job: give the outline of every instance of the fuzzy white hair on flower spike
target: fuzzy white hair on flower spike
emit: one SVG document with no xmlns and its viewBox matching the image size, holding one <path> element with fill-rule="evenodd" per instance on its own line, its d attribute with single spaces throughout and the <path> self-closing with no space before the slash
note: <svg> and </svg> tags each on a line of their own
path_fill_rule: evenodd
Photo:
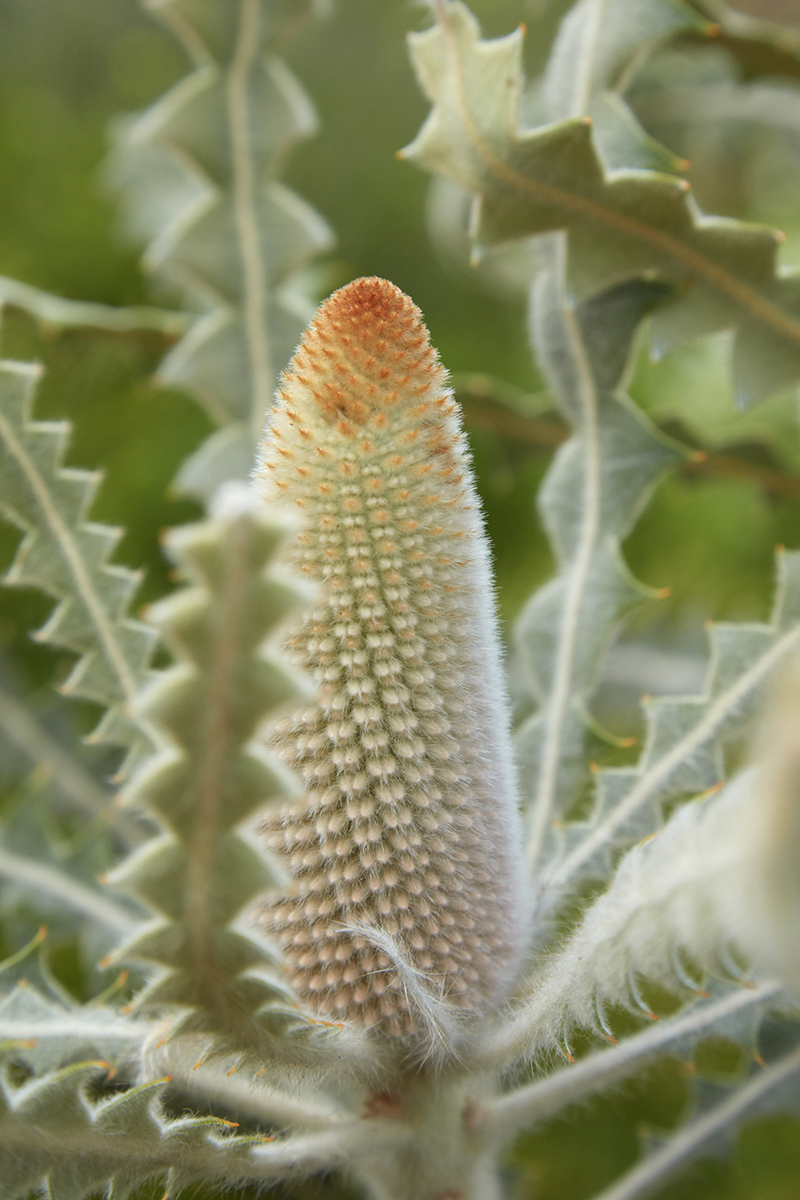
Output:
<svg viewBox="0 0 800 1200">
<path fill-rule="evenodd" d="M 487 545 L 458 410 L 418 309 L 396 286 L 380 278 L 363 278 L 333 293 L 312 321 L 284 377 L 266 434 L 257 478 L 269 504 L 290 505 L 302 514 L 302 529 L 291 552 L 292 562 L 320 587 L 318 602 L 288 637 L 292 655 L 317 681 L 318 704 L 282 720 L 269 739 L 305 783 L 304 799 L 269 817 L 263 828 L 269 844 L 288 864 L 295 887 L 265 905 L 262 920 L 281 946 L 297 995 L 316 1013 L 406 1036 L 427 1032 L 501 1002 L 514 981 L 525 940 L 525 899 L 517 808 Z"/>
</svg>

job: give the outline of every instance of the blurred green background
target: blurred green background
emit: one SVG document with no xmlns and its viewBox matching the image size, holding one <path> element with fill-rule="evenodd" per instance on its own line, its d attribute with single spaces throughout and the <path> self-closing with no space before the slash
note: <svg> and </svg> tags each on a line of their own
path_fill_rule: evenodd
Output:
<svg viewBox="0 0 800 1200">
<path fill-rule="evenodd" d="M 404 34 L 427 23 L 423 6 L 400 0 L 335 0 L 330 16 L 307 26 L 284 52 L 321 115 L 321 133 L 293 153 L 285 180 L 320 211 L 337 234 L 337 247 L 317 269 L 320 294 L 361 274 L 382 274 L 417 300 L 463 400 L 495 557 L 499 603 L 506 630 L 532 588 L 548 577 L 553 563 L 536 515 L 534 494 L 562 434 L 526 345 L 524 296 L 508 256 L 471 271 L 450 199 L 394 153 L 413 137 L 427 111 L 404 52 Z M 795 394 L 779 395 L 746 415 L 733 412 L 726 372 L 727 338 L 687 346 L 656 365 L 642 346 L 630 384 L 634 398 L 668 433 L 709 454 L 663 481 L 624 549 L 633 573 L 670 597 L 649 602 L 629 629 L 597 700 L 604 719 L 621 730 L 639 732 L 637 694 L 702 683 L 707 619 L 764 619 L 770 611 L 775 545 L 800 546 L 800 457 Z M 177 297 L 154 287 L 139 270 L 139 248 L 125 242 L 115 201 L 102 179 L 111 116 L 146 106 L 186 72 L 187 62 L 169 35 L 131 0 L 0 0 L 0 272 L 65 296 L 122 305 L 147 301 L 175 305 Z M 36 415 L 75 424 L 68 462 L 105 471 L 92 516 L 127 528 L 116 558 L 146 571 L 138 602 L 152 600 L 171 585 L 158 540 L 159 530 L 198 515 L 196 504 L 169 491 L 178 464 L 209 432 L 208 419 L 187 394 L 155 389 L 149 380 L 168 344 L 160 335 L 45 328 L 15 308 L 2 318 L 2 353 L 47 364 Z M 693 162 L 689 175 L 700 205 L 711 211 L 780 224 L 788 233 L 783 262 L 800 264 L 800 119 L 774 127 L 733 120 L 687 123 L 660 110 L 658 90 L 665 80 L 758 81 L 760 73 L 723 46 L 689 44 L 664 49 L 637 81 L 632 101 L 655 135 Z M 508 1164 L 510 1194 L 528 1200 L 576 1200 L 593 1195 L 636 1157 L 641 1123 L 672 1124 L 686 1102 L 685 1074 L 677 1064 L 671 1064 L 522 1139 Z M 665 1200 L 793 1200 L 800 1192 L 800 1125 L 788 1118 L 759 1123 L 741 1133 L 731 1164 L 701 1165 L 662 1192 Z M 35 691 L 58 681 L 69 665 L 52 651 L 29 642 L 28 629 L 43 622 L 51 603 L 36 593 L 0 592 L 1 670 Z M 486 34 L 499 35 L 526 21 L 528 70 L 537 74 L 567 3 L 562 0 L 474 0 Z M 752 1 L 749 11 L 800 25 L 799 0 Z M 9 564 L 20 534 L 6 525 L 0 528 L 0 567 Z M 794 80 L 786 63 L 780 79 L 800 104 L 800 62 Z M 297 1188 L 293 1196 L 332 1195 L 337 1184 Z M 88 729 L 94 714 L 78 709 L 78 720 Z"/>
</svg>

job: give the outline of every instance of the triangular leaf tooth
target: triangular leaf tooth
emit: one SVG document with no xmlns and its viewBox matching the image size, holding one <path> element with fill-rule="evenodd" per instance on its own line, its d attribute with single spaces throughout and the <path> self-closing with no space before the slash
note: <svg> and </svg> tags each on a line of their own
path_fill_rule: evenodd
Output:
<svg viewBox="0 0 800 1200">
<path fill-rule="evenodd" d="M 557 625 L 557 618 L 562 609 L 564 586 L 563 579 L 557 578 L 544 585 L 530 598 L 518 620 L 516 628 L 517 640 L 535 692 L 540 699 L 546 696 L 547 682 L 552 676 L 554 647 L 552 643 L 552 631 Z"/>
<path fill-rule="evenodd" d="M 165 147 L 142 140 L 139 136 L 139 119 L 135 113 L 132 117 L 116 117 L 111 126 L 111 152 L 105 166 L 105 175 L 110 186 L 120 194 L 125 231 L 131 241 L 141 244 L 158 235 L 162 229 L 172 225 L 184 209 L 193 205 L 209 186 L 186 161 L 171 155 Z"/>
<path fill-rule="evenodd" d="M 161 1080 L 145 1083 L 129 1089 L 117 1096 L 101 1102 L 94 1108 L 95 1127 L 104 1134 L 126 1134 L 143 1137 L 160 1132 L 160 1127 L 153 1110 L 154 1102 L 158 1100 L 167 1085 Z"/>
<path fill-rule="evenodd" d="M 586 354 L 599 392 L 611 393 L 622 383 L 631 355 L 631 348 L 639 325 L 644 315 L 671 293 L 671 289 L 662 282 L 643 279 L 632 281 L 584 301 L 575 309 Z"/>
<path fill-rule="evenodd" d="M 667 467 L 679 463 L 681 456 L 678 450 L 661 438 L 637 408 L 623 399 L 611 404 L 604 404 L 601 409 L 599 433 L 603 483 L 601 494 L 601 524 L 608 534 L 625 537 L 647 501 L 660 476 Z"/>
<path fill-rule="evenodd" d="M 196 497 L 208 504 L 219 488 L 233 479 L 245 479 L 252 469 L 252 440 L 250 428 L 242 422 L 236 422 L 225 426 L 206 439 L 196 451 L 185 460 L 175 478 L 174 486 L 183 493 Z"/>
<path fill-rule="evenodd" d="M 180 916 L 185 899 L 180 884 L 185 874 L 187 863 L 187 850 L 171 835 L 164 835 L 150 840 L 110 874 L 110 881 L 113 886 L 120 887 L 145 901 L 160 914 L 176 919 Z"/>
<path fill-rule="evenodd" d="M 157 759 L 153 759 L 135 776 L 125 792 L 126 803 L 144 806 L 158 815 L 181 837 L 188 837 L 196 818 L 197 792 L 189 757 L 173 751 L 164 751 Z M 218 815 L 220 829 L 232 829 L 264 803 L 286 800 L 294 797 L 295 787 L 284 771 L 264 748 L 255 744 L 232 759 L 226 772 L 223 800 Z"/>
<path fill-rule="evenodd" d="M 749 1005 L 732 1010 L 714 1024 L 713 1031 L 713 1037 L 728 1040 L 748 1051 L 755 1051 L 758 1041 L 758 1033 L 764 1016 L 765 1006 Z M 707 990 L 711 989 L 706 985 Z"/>
<path fill-rule="evenodd" d="M 196 321 L 186 335 L 159 364 L 157 380 L 167 386 L 184 387 L 194 392 L 216 423 L 221 425 L 232 420 L 246 421 L 249 416 L 251 382 L 247 359 L 247 343 L 244 327 L 234 308 L 220 307 Z"/>
<path fill-rule="evenodd" d="M 15 987 L 0 1004 L 0 1043 L 9 1043 L 13 1058 L 24 1063 L 37 1073 L 48 1072 L 61 1067 L 66 1062 L 98 1055 L 109 1061 L 127 1060 L 138 1055 L 143 1040 L 150 1031 L 148 1027 L 104 1006 L 92 1005 L 67 1007 L 47 999 L 32 985 Z"/>
<path fill-rule="evenodd" d="M 276 886 L 277 877 L 260 851 L 235 834 L 228 833 L 218 839 L 215 866 L 208 885 L 214 892 L 213 901 L 209 908 L 210 919 L 216 924 L 227 925 L 251 898 L 271 886 Z"/>
<path fill-rule="evenodd" d="M 672 447 L 653 436 L 650 424 L 626 402 L 612 401 L 600 404 L 597 427 L 593 432 L 595 445 L 592 451 L 599 459 L 600 487 L 598 523 L 606 538 L 623 537 L 628 533 L 663 470 L 681 458 Z M 537 502 L 546 529 L 553 542 L 561 563 L 570 562 L 567 556 L 575 553 L 573 534 L 578 513 L 585 502 L 584 493 L 587 486 L 585 464 L 589 452 L 581 437 L 574 437 L 562 446 L 540 491 Z M 628 571 L 620 561 L 620 571 L 627 577 Z"/>
<path fill-rule="evenodd" d="M 167 678 L 148 691 L 139 711 L 147 721 L 160 725 L 176 743 L 190 752 L 194 751 L 205 757 L 207 732 L 201 724 L 206 702 L 199 672 L 205 664 L 201 662 L 194 671 L 189 666 L 171 669 Z M 263 711 L 266 701 L 277 707 L 299 696 L 294 674 L 270 661 L 254 656 L 248 663 L 241 662 L 226 681 L 231 690 L 228 711 L 230 733 L 242 743 L 254 736 L 260 721 L 258 714 Z"/>
<path fill-rule="evenodd" d="M 171 744 L 162 744 L 149 756 L 137 764 L 136 772 L 132 772 L 120 794 L 120 802 L 126 807 L 134 806 L 145 810 L 158 811 L 158 789 L 165 787 L 162 780 L 174 771 L 176 780 L 182 779 L 185 766 L 185 758 L 180 748 Z M 151 806 L 150 795 L 154 798 Z M 137 700 L 137 711 L 140 704 Z"/>
<path fill-rule="evenodd" d="M 565 879 L 578 877 L 590 859 L 594 860 L 602 841 L 622 837 L 622 830 L 629 828 L 638 808 L 672 796 L 712 789 L 723 778 L 722 741 L 751 710 L 763 683 L 800 639 L 796 618 L 800 608 L 800 557 L 796 552 L 778 555 L 778 587 L 771 626 L 744 625 L 739 639 L 736 627 L 724 625 L 720 634 L 721 650 L 719 673 L 710 675 L 707 695 L 646 701 L 649 728 L 647 740 L 638 767 L 600 775 L 599 794 L 606 792 L 614 799 L 602 803 L 586 833 L 585 846 L 576 848 L 553 872 L 553 888 L 565 887 Z"/>
<path fill-rule="evenodd" d="M 427 98 L 433 102 L 437 99 L 445 84 L 446 70 L 440 50 L 440 31 L 435 25 L 425 30 L 409 33 L 407 37 L 408 49 L 420 87 Z M 477 47 L 480 41 L 480 28 L 477 20 L 465 4 L 451 6 L 449 13 L 454 41 Z M 507 52 L 510 56 L 511 78 L 513 82 L 518 52 L 517 48 L 507 45 Z"/>
<path fill-rule="evenodd" d="M 208 635 L 209 609 L 208 597 L 204 588 L 198 586 L 183 589 L 163 601 L 149 607 L 147 611 L 148 621 L 160 630 L 168 647 L 176 654 L 186 657 L 188 646 L 197 649 Z"/>
<path fill-rule="evenodd" d="M 248 420 L 252 394 L 252 386 L 246 334 L 239 314 L 232 308 L 222 306 L 196 321 L 186 335 L 161 362 L 157 375 L 159 382 L 185 387 L 195 392 L 215 422 L 222 425 L 232 420 Z M 267 318 L 271 333 L 271 343 L 275 363 L 284 363 L 288 361 L 313 313 L 306 301 L 281 288 L 270 299 L 267 305 Z M 252 457 L 252 445 L 248 434 L 246 461 L 248 468 Z M 238 470 L 222 478 L 246 477 L 246 471 Z"/>
<path fill-rule="evenodd" d="M 712 977 L 703 981 L 703 997 L 691 1003 L 686 1009 L 662 1022 L 661 1029 L 666 1033 L 671 1023 L 687 1027 L 680 1037 L 670 1037 L 667 1048 L 670 1054 L 690 1061 L 694 1058 L 698 1045 L 709 1038 L 721 1038 L 733 1043 L 746 1052 L 753 1052 L 757 1044 L 758 1034 L 766 1013 L 775 1000 L 775 989 L 770 989 L 768 994 L 754 993 L 752 989 L 733 986 L 724 980 Z M 688 1023 L 683 1020 L 690 1017 Z"/>
<path fill-rule="evenodd" d="M 96 1074 L 102 1066 L 96 1062 L 74 1064 L 41 1079 L 35 1079 L 21 1087 L 14 1098 L 14 1107 L 16 1115 L 33 1123 L 53 1123 L 64 1129 L 84 1129 L 89 1126 L 91 1120 L 87 1106 L 82 1094 L 82 1087 L 92 1075 Z"/>
<path fill-rule="evenodd" d="M 180 82 L 160 100 L 142 120 L 150 119 L 151 136 L 187 154 L 210 179 L 224 185 L 232 171 L 227 83 L 216 66 L 208 64 Z M 279 60 L 273 59 L 258 65 L 250 77 L 246 101 L 251 117 L 250 146 L 254 170 L 261 174 L 284 153 L 285 149 L 299 139 L 310 136 L 316 130 L 316 119 L 312 106 L 287 67 Z"/>
<path fill-rule="evenodd" d="M 676 174 L 686 167 L 683 161 L 645 132 L 629 107 L 616 91 L 597 92 L 586 107 L 586 113 L 592 118 L 596 146 L 605 171 L 637 169 Z"/>
<path fill-rule="evenodd" d="M 207 1009 L 211 996 L 202 992 L 209 987 L 209 980 L 199 977 L 192 955 L 180 949 L 181 960 L 147 986 L 137 1000 L 137 1007 L 153 1007 L 166 1004 Z M 208 947 L 210 962 L 214 958 L 224 965 L 232 981 L 225 989 L 233 996 L 242 995 L 242 981 L 236 977 L 263 961 L 263 955 L 252 941 L 227 931 L 216 931 Z M 141 961 L 157 961 L 148 950 L 159 951 L 167 944 L 163 940 L 158 943 L 149 942 L 131 947 L 130 953 Z M 262 1004 L 271 992 L 262 985 L 258 993 Z"/>
<path fill-rule="evenodd" d="M 603 875 L 610 865 L 612 847 L 623 843 L 628 844 L 650 837 L 663 826 L 663 812 L 660 804 L 656 798 L 647 805 L 639 806 L 623 819 L 617 822 L 613 838 L 609 842 L 599 847 L 593 856 L 587 860 L 586 872 L 591 875 Z M 629 794 L 637 778 L 635 770 L 630 768 L 606 770 L 597 775 L 596 803 L 590 820 L 574 830 L 566 853 L 577 848 L 601 822 L 616 813 Z"/>
<path fill-rule="evenodd" d="M 570 229 L 569 240 L 570 256 L 568 272 L 568 282 L 571 294 L 577 303 L 641 277 L 659 278 L 660 273 L 653 267 L 653 254 L 647 247 L 616 229 L 602 230 L 590 223 L 575 223 Z M 673 285 L 680 280 L 667 274 L 665 279 Z"/>
<path fill-rule="evenodd" d="M 598 383 L 615 385 L 626 364 L 637 317 L 652 300 L 652 288 L 630 283 L 572 310 L 565 301 L 563 281 L 563 240 L 549 240 L 550 262 L 534 284 L 532 323 L 539 364 L 576 432 L 559 450 L 538 496 L 541 517 L 556 552 L 560 574 L 531 598 L 518 621 L 517 642 L 542 712 L 517 737 L 517 751 L 523 765 L 522 793 L 531 798 L 529 860 L 535 875 L 552 876 L 554 863 L 543 858 L 545 839 L 560 853 L 579 836 L 594 836 L 585 823 L 555 838 L 549 833 L 554 819 L 563 819 L 586 799 L 590 738 L 598 734 L 587 706 L 604 655 L 618 622 L 646 592 L 631 576 L 619 550 L 619 538 L 629 528 L 662 469 L 676 455 L 672 448 L 659 444 L 625 398 L 599 389 Z M 623 315 L 609 349 L 603 332 L 613 327 L 612 317 L 603 315 L 603 301 Z M 599 857 L 605 870 L 608 853 L 592 853 L 593 870 Z"/>
<path fill-rule="evenodd" d="M 579 801 L 586 785 L 588 770 L 586 762 L 587 730 L 582 709 L 573 704 L 565 715 L 561 736 L 561 753 L 555 785 L 554 817 L 562 817 Z M 523 801 L 528 802 L 532 799 L 539 776 L 541 757 L 543 727 L 540 721 L 536 726 L 527 726 L 520 734 L 517 743 L 518 760 L 521 777 L 521 790 Z"/>
<path fill-rule="evenodd" d="M 723 777 L 721 753 L 709 740 L 703 740 L 683 756 L 675 755 L 675 763 L 671 765 L 671 756 L 680 744 L 690 739 L 705 711 L 706 705 L 703 699 L 660 697 L 647 699 L 648 736 L 641 765 L 646 769 L 657 763 L 668 763 L 672 768 L 664 771 L 657 794 L 662 795 L 668 790 L 673 795 L 685 792 L 701 792 L 716 786 Z"/>
<path fill-rule="evenodd" d="M 160 142 L 167 151 L 177 146 L 183 153 L 182 157 L 194 158 L 200 170 L 204 170 L 204 165 L 187 143 L 187 138 L 192 141 L 193 126 L 192 113 L 201 112 L 207 124 L 207 145 L 211 150 L 212 160 L 218 143 L 228 142 L 225 133 L 213 126 L 224 119 L 224 111 L 220 106 L 218 97 L 209 98 L 219 86 L 221 74 L 218 64 L 206 62 L 176 83 L 173 87 L 137 116 L 126 131 L 128 139 L 140 146 Z"/>
<path fill-rule="evenodd" d="M 736 309 L 728 300 L 689 283 L 687 288 L 663 303 L 650 316 L 649 346 L 652 359 L 659 361 L 675 348 L 698 338 L 730 328 L 736 321 Z"/>
<path fill-rule="evenodd" d="M 733 266 L 745 281 L 754 287 L 762 287 L 770 290 L 776 286 L 776 255 L 782 239 L 776 229 L 752 223 L 746 224 L 730 218 L 701 215 L 697 219 L 696 239 L 702 244 L 703 251 L 719 263 Z M 783 301 L 789 303 L 797 288 L 790 288 Z"/>
<path fill-rule="evenodd" d="M 792 385 L 800 375 L 800 344 L 754 324 L 736 329 L 733 347 L 734 396 L 737 407 L 746 409 L 776 392 Z"/>
<path fill-rule="evenodd" d="M 232 203 L 223 193 L 205 204 L 173 230 L 170 239 L 150 249 L 149 260 L 151 265 L 167 272 L 181 282 L 191 280 L 204 287 L 210 296 L 235 304 L 244 289 L 237 219 Z M 331 247 L 331 235 L 328 227 L 312 208 L 276 181 L 267 185 L 260 197 L 257 216 L 259 243 L 266 265 L 268 285 L 277 286 L 291 272 L 298 269 L 310 258 Z"/>
<path fill-rule="evenodd" d="M 633 585 L 627 572 L 623 574 L 618 550 L 610 541 L 597 547 L 587 574 L 586 594 L 580 618 L 586 635 L 580 646 L 575 649 L 575 685 L 579 693 L 585 692 L 592 684 L 602 656 L 613 633 L 614 628 L 629 606 L 640 600 L 643 593 Z M 564 595 L 568 582 L 561 577 L 535 594 L 524 610 L 518 625 L 520 643 L 539 690 L 546 694 L 552 686 L 557 658 L 557 645 L 553 640 L 563 617 Z M 591 624 L 587 626 L 587 620 L 591 612 Z"/>
<path fill-rule="evenodd" d="M 279 766 L 264 748 L 254 743 L 232 763 L 230 775 L 230 787 L 223 817 L 224 828 L 236 826 L 257 809 L 265 805 L 296 798 L 296 785 Z"/>
<path fill-rule="evenodd" d="M 216 529 L 209 523 L 179 527 L 166 536 L 165 543 L 167 549 L 180 560 L 186 573 L 200 584 L 215 589 L 223 587 L 226 581 L 225 577 L 229 568 L 227 548 L 220 544 L 220 529 Z M 246 527 L 247 540 L 239 552 L 246 555 L 248 571 L 256 574 L 268 565 L 286 532 L 286 527 L 267 518 L 262 521 L 249 523 Z M 162 620 L 169 620 L 169 599 L 152 611 L 165 614 Z M 264 593 L 272 587 L 278 592 L 277 586 L 271 583 L 263 588 Z M 268 598 L 265 594 L 259 597 L 259 604 Z M 255 578 L 249 586 L 259 587 Z M 287 595 L 287 603 L 292 602 Z"/>
<path fill-rule="evenodd" d="M 602 185 L 602 167 L 594 145 L 590 125 L 583 118 L 564 121 L 521 135 L 513 150 L 513 171 L 522 182 L 509 189 L 493 188 L 483 192 L 478 221 L 474 227 L 474 240 L 480 246 L 561 229 L 566 225 L 561 199 L 561 190 L 555 186 L 564 173 L 570 179 L 581 180 L 580 190 L 589 194 Z M 472 179 L 453 179 L 472 192 L 480 190 L 481 177 L 476 180 L 473 167 Z M 536 181 L 526 187 L 528 177 Z"/>
<path fill-rule="evenodd" d="M 734 687 L 737 680 L 768 653 L 776 639 L 775 630 L 768 625 L 739 623 L 717 622 L 710 627 L 710 637 L 712 653 L 707 690 L 708 698 L 712 699 Z M 752 704 L 754 697 L 750 696 L 748 700 Z"/>
<path fill-rule="evenodd" d="M 605 817 L 616 808 L 629 792 L 637 777 L 637 771 L 635 767 L 614 768 L 605 769 L 597 775 L 596 800 L 596 807 L 593 816 L 595 820 Z"/>
<path fill-rule="evenodd" d="M 168 1175 L 175 1186 L 200 1182 L 234 1187 L 244 1178 L 255 1178 L 258 1171 L 250 1161 L 252 1138 L 215 1138 L 211 1132 L 220 1125 L 213 1117 L 162 1121 L 154 1106 L 164 1082 L 131 1089 L 92 1106 L 77 1098 L 84 1119 L 73 1131 L 63 1122 L 67 1113 L 61 1105 L 75 1101 L 80 1078 L 65 1093 L 65 1071 L 24 1086 L 13 1098 L 13 1107 L 0 1114 L 0 1159 L 4 1199 L 17 1200 L 44 1188 L 56 1200 L 94 1200 L 99 1190 L 115 1200 L 127 1200 L 146 1182 Z"/>
</svg>

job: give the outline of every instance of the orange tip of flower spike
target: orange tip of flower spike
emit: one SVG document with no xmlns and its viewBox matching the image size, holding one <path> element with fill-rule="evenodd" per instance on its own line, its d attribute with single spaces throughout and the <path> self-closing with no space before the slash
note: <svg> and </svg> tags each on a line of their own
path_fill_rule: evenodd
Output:
<svg viewBox="0 0 800 1200">
<path fill-rule="evenodd" d="M 378 277 L 363 277 L 337 290 L 323 303 L 304 336 L 285 375 L 281 391 L 282 418 L 294 427 L 296 414 L 286 407 L 286 395 L 298 401 L 298 388 L 313 400 L 317 413 L 345 437 L 362 437 L 362 429 L 396 404 L 410 403 L 415 388 L 444 382 L 444 372 L 432 347 L 419 309 L 395 284 Z M 276 421 L 273 434 L 281 432 Z"/>
</svg>

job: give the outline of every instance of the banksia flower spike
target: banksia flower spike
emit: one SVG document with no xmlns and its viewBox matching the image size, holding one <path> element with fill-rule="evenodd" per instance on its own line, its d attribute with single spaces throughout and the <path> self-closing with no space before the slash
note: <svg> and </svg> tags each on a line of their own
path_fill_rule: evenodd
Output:
<svg viewBox="0 0 800 1200">
<path fill-rule="evenodd" d="M 524 943 L 525 903 L 515 791 L 487 546 L 457 409 L 417 307 L 394 284 L 367 277 L 336 291 L 321 307 L 289 365 L 266 434 L 258 478 L 268 503 L 297 506 L 304 526 L 292 551 L 294 563 L 320 586 L 319 601 L 290 638 L 290 650 L 318 684 L 317 706 L 287 718 L 270 734 L 270 741 L 305 781 L 305 798 L 266 821 L 267 842 L 288 864 L 294 888 L 265 905 L 264 923 L 281 946 L 297 993 L 315 1012 L 428 1042 L 505 997 L 514 979 Z"/>
</svg>

